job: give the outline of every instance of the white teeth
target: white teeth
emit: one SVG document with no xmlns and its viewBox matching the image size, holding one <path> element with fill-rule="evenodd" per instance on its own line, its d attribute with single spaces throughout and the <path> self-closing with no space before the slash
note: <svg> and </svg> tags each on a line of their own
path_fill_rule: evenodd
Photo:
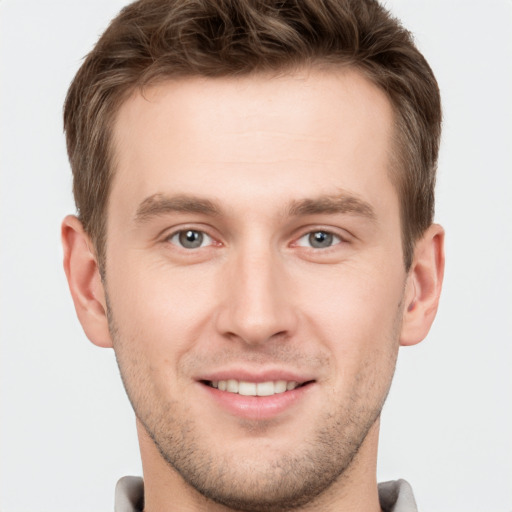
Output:
<svg viewBox="0 0 512 512">
<path fill-rule="evenodd" d="M 279 381 L 277 381 L 274 383 L 274 387 L 275 393 L 281 393 L 286 391 L 287 389 L 287 382 L 283 380 Z"/>
<path fill-rule="evenodd" d="M 244 381 L 238 381 L 234 379 L 229 379 L 227 380 L 211 381 L 210 383 L 212 387 L 217 388 L 221 391 L 225 391 L 233 393 L 237 393 L 244 396 L 270 396 L 292 390 L 298 387 L 299 383 L 295 381 L 286 381 L 282 380 L 276 381 L 269 381 L 257 383 Z"/>
<path fill-rule="evenodd" d="M 259 396 L 270 396 L 274 394 L 275 392 L 275 384 L 272 382 L 265 382 L 261 383 L 256 384 L 256 395 Z"/>
<path fill-rule="evenodd" d="M 249 396 L 255 396 L 256 394 L 256 384 L 254 383 L 240 381 L 239 386 L 238 392 L 240 395 Z"/>
<path fill-rule="evenodd" d="M 298 384 L 294 381 L 289 381 L 291 382 L 287 382 L 286 386 L 287 390 L 292 390 L 296 388 Z"/>
<path fill-rule="evenodd" d="M 228 392 L 237 393 L 239 392 L 239 382 L 233 379 L 229 379 L 227 382 L 227 386 L 226 389 Z"/>
</svg>

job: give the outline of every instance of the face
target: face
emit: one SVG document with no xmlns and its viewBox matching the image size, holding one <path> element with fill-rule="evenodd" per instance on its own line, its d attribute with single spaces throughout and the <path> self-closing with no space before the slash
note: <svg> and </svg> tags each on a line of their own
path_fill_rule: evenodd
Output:
<svg viewBox="0 0 512 512">
<path fill-rule="evenodd" d="M 112 337 L 123 380 L 138 418 L 168 464 L 186 483 L 219 503 L 248 511 L 304 504 L 340 480 L 377 420 L 392 378 L 402 318 L 402 299 L 406 276 L 403 263 L 398 198 L 389 176 L 393 115 L 385 95 L 355 71 L 312 70 L 285 75 L 211 79 L 195 78 L 167 82 L 130 97 L 120 109 L 114 129 L 116 168 L 108 209 L 106 283 Z"/>
</svg>

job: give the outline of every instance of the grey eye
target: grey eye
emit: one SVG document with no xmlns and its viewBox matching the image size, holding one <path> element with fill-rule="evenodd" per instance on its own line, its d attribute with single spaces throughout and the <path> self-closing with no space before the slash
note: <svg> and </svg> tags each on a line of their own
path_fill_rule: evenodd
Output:
<svg viewBox="0 0 512 512">
<path fill-rule="evenodd" d="M 176 233 L 170 238 L 170 242 L 183 248 L 188 249 L 195 249 L 209 245 L 212 243 L 212 239 L 208 235 L 201 231 L 195 230 L 189 229 L 191 230 L 183 230 Z"/>
<path fill-rule="evenodd" d="M 330 247 L 333 243 L 333 234 L 321 231 L 316 232 L 308 234 L 308 240 L 311 246 L 315 248 L 323 248 Z"/>
<path fill-rule="evenodd" d="M 315 248 L 316 249 L 323 249 L 328 248 L 342 241 L 340 237 L 331 233 L 327 231 L 313 231 L 302 236 L 297 242 L 298 246 Z"/>
</svg>

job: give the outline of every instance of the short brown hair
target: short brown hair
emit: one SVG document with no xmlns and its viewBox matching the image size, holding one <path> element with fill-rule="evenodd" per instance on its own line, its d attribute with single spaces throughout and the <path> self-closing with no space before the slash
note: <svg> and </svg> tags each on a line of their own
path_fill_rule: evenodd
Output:
<svg viewBox="0 0 512 512">
<path fill-rule="evenodd" d="M 396 149 L 393 158 L 391 176 L 400 198 L 404 260 L 406 268 L 410 267 L 415 242 L 433 221 L 435 176 L 441 128 L 441 106 L 437 82 L 427 62 L 415 46 L 410 33 L 375 0 L 139 0 L 125 7 L 111 23 L 82 65 L 70 86 L 64 108 L 64 124 L 73 176 L 73 190 L 79 217 L 94 243 L 101 268 L 105 257 L 106 212 L 113 169 L 111 134 L 115 116 L 122 102 L 133 90 L 172 77 L 199 75 L 209 77 L 242 75 L 260 71 L 280 70 L 318 63 L 349 65 L 359 70 L 386 93 L 394 108 Z"/>
</svg>

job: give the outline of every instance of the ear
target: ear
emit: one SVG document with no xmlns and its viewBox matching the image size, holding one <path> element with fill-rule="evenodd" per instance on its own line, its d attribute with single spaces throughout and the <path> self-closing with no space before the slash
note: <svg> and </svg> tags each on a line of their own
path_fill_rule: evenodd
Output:
<svg viewBox="0 0 512 512">
<path fill-rule="evenodd" d="M 404 346 L 417 344 L 425 338 L 430 329 L 436 315 L 443 281 L 445 259 L 444 254 L 444 231 L 441 226 L 434 224 L 427 229 L 422 238 L 415 243 L 414 257 L 407 280 L 404 298 L 405 302 L 400 340 L 400 344 Z"/>
<path fill-rule="evenodd" d="M 103 284 L 101 279 L 96 255 L 90 237 L 86 234 L 80 221 L 74 216 L 68 216 L 63 220 L 61 233 L 64 252 L 64 268 L 77 315 L 86 335 L 93 344 L 103 347 L 112 347 L 112 341 L 109 333 L 105 295 Z"/>
</svg>

